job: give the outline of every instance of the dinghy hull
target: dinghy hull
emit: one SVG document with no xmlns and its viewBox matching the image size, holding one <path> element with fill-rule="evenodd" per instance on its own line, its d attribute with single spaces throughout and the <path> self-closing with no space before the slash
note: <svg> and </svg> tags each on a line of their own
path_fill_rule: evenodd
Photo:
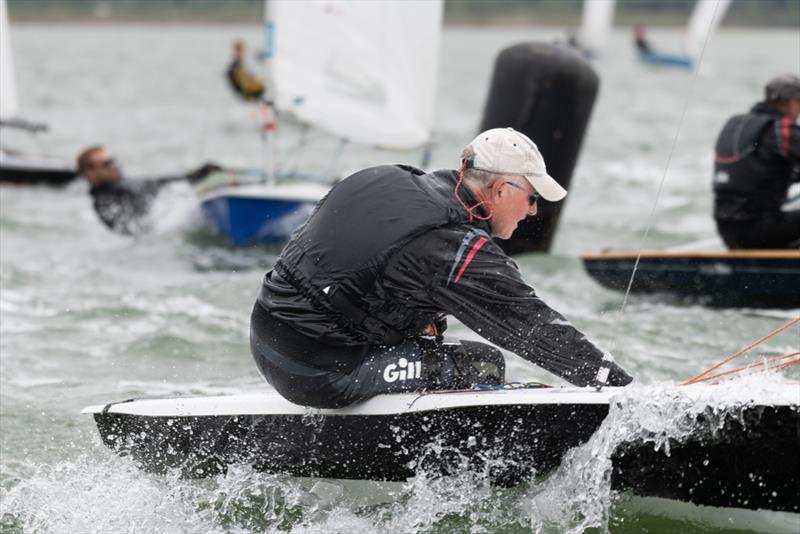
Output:
<svg viewBox="0 0 800 534">
<path fill-rule="evenodd" d="M 38 161 L 16 157 L 6 156 L 0 158 L 0 183 L 7 183 L 19 185 L 44 185 L 59 186 L 64 185 L 74 180 L 77 176 L 74 170 L 69 168 L 65 165 L 60 165 L 45 161 Z"/>
<path fill-rule="evenodd" d="M 800 308 L 800 251 L 785 250 L 698 252 L 642 251 L 631 291 L 635 293 L 659 293 L 672 295 L 681 299 L 714 307 L 787 308 Z M 582 255 L 581 259 L 588 274 L 605 287 L 620 291 L 627 289 L 639 253 L 634 251 Z"/>
<path fill-rule="evenodd" d="M 297 183 L 273 185 L 263 184 L 235 184 L 198 190 L 202 210 L 209 227 L 235 246 L 245 246 L 259 244 L 279 244 L 288 241 L 291 235 L 309 216 L 318 202 L 329 191 L 329 186 L 311 182 L 297 182 Z"/>
<path fill-rule="evenodd" d="M 445 475 L 467 469 L 484 474 L 497 484 L 510 485 L 547 473 L 560 464 L 567 451 L 588 441 L 609 414 L 609 393 L 567 388 L 548 390 L 449 393 L 426 395 L 383 395 L 356 407 L 340 410 L 305 410 L 274 395 L 223 398 L 142 400 L 85 409 L 93 414 L 104 443 L 122 455 L 131 456 L 142 468 L 158 473 L 177 468 L 186 477 L 203 477 L 225 472 L 228 465 L 245 464 L 261 471 L 307 477 L 393 481 L 403 481 L 417 474 Z M 779 405 L 748 405 L 723 416 L 710 408 L 694 421 L 697 429 L 687 440 L 670 442 L 667 451 L 644 438 L 620 443 L 612 453 L 612 487 L 644 496 L 668 498 L 704 505 L 800 512 L 800 460 L 796 452 L 800 443 L 800 386 L 792 386 L 785 396 L 798 399 Z"/>
<path fill-rule="evenodd" d="M 284 201 L 273 199 L 263 199 L 243 198 L 232 196 L 220 196 L 202 203 L 203 212 L 211 228 L 224 237 L 234 246 L 244 246 L 262 243 L 267 244 L 286 242 L 294 230 L 307 219 L 316 203 L 297 201 Z"/>
<path fill-rule="evenodd" d="M 653 65 L 673 67 L 686 69 L 690 69 L 692 65 L 691 60 L 685 56 L 648 52 L 650 53 L 641 53 L 640 51 L 639 57 L 642 62 Z"/>
</svg>

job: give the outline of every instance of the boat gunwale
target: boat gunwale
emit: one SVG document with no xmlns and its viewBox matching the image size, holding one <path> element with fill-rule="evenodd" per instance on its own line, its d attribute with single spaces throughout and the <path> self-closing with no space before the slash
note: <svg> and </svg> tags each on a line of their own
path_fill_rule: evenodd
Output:
<svg viewBox="0 0 800 534">
<path fill-rule="evenodd" d="M 586 253 L 579 255 L 580 259 L 586 261 L 611 260 L 633 260 L 637 258 L 656 259 L 660 258 L 667 259 L 717 259 L 721 260 L 730 259 L 795 259 L 800 260 L 800 250 L 784 249 L 761 249 L 755 250 L 707 251 L 679 251 L 657 250 L 627 251 L 612 251 L 596 253 Z"/>
<path fill-rule="evenodd" d="M 146 417 L 192 417 L 281 415 L 320 416 L 382 416 L 488 406 L 592 405 L 609 404 L 625 388 L 609 387 L 597 392 L 592 388 L 560 388 L 491 390 L 465 390 L 455 391 L 380 395 L 355 406 L 338 409 L 316 409 L 293 404 L 274 392 L 246 393 L 234 395 L 132 399 L 103 405 L 88 406 L 82 410 L 83 414 L 103 414 L 130 415 Z M 736 395 L 713 396 L 713 390 L 705 389 L 712 386 L 694 386 L 679 389 L 691 400 L 726 406 L 759 405 L 786 406 L 800 409 L 800 383 L 781 384 L 782 391 L 778 394 L 773 391 L 766 403 L 752 397 L 747 398 Z"/>
</svg>

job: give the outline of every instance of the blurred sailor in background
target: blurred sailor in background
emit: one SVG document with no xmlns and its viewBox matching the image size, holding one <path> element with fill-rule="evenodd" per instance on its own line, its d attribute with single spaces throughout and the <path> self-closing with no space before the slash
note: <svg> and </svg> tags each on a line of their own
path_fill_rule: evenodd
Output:
<svg viewBox="0 0 800 534">
<path fill-rule="evenodd" d="M 776 249 L 800 247 L 800 210 L 787 211 L 782 209 L 791 185 L 800 180 L 800 127 L 797 122 L 800 112 L 800 76 L 785 73 L 769 81 L 765 88 L 765 100 L 754 105 L 748 113 L 737 115 L 728 120 L 717 138 L 713 186 L 714 194 L 714 215 L 719 232 L 726 245 L 732 249 Z"/>
<path fill-rule="evenodd" d="M 653 52 L 652 48 L 649 43 L 647 39 L 645 34 L 645 30 L 644 26 L 638 24 L 633 26 L 633 31 L 634 43 L 637 49 L 640 54 L 649 54 Z"/>
<path fill-rule="evenodd" d="M 244 65 L 244 44 L 240 41 L 236 41 L 233 46 L 233 58 L 227 70 L 227 77 L 234 91 L 242 98 L 247 101 L 254 101 L 260 99 L 265 90 L 264 83 L 249 72 Z"/>
<path fill-rule="evenodd" d="M 217 165 L 208 163 L 188 174 L 184 175 L 137 180 L 124 179 L 115 160 L 103 146 L 94 145 L 81 152 L 77 159 L 77 172 L 88 182 L 95 210 L 102 222 L 112 231 L 125 235 L 139 235 L 149 230 L 150 226 L 147 216 L 154 200 L 162 188 L 169 183 L 188 180 L 191 184 L 200 180 L 212 172 L 221 169 Z"/>
</svg>

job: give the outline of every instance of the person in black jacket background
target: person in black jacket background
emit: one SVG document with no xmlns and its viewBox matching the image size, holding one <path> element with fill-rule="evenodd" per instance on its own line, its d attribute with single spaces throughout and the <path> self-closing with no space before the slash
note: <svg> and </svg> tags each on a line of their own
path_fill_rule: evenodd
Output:
<svg viewBox="0 0 800 534">
<path fill-rule="evenodd" d="M 150 227 L 147 217 L 153 202 L 161 189 L 169 183 L 187 180 L 191 183 L 201 180 L 211 172 L 221 169 L 217 165 L 209 163 L 186 175 L 170 176 L 150 179 L 130 180 L 124 179 L 116 162 L 107 149 L 99 145 L 94 145 L 81 152 L 77 159 L 77 173 L 89 183 L 94 209 L 103 223 L 114 232 L 126 235 L 139 235 L 148 231 Z"/>
<path fill-rule="evenodd" d="M 714 217 L 720 234 L 727 246 L 732 249 L 773 248 L 778 249 L 800 247 L 800 211 L 781 211 L 792 182 L 800 181 L 800 126 L 796 123 L 800 112 L 800 76 L 787 74 L 772 79 L 765 87 L 765 100 L 756 104 L 748 113 L 735 116 L 728 120 L 717 139 L 713 182 L 714 196 Z"/>
<path fill-rule="evenodd" d="M 505 379 L 503 354 L 495 347 L 475 341 L 448 342 L 443 336 L 446 315 L 452 315 L 480 335 L 576 385 L 626 385 L 632 378 L 557 312 L 550 308 L 523 279 L 517 266 L 492 239 L 508 239 L 522 219 L 536 214 L 538 198 L 557 202 L 567 193 L 546 171 L 544 161 L 535 144 L 520 132 L 500 128 L 481 133 L 465 148 L 460 169 L 427 173 L 409 166 L 385 165 L 362 170 L 337 183 L 283 250 L 273 270 L 266 274 L 251 316 L 250 342 L 252 355 L 265 378 L 283 397 L 298 404 L 324 408 L 347 406 L 381 393 L 468 387 L 477 383 L 499 384 Z"/>
</svg>

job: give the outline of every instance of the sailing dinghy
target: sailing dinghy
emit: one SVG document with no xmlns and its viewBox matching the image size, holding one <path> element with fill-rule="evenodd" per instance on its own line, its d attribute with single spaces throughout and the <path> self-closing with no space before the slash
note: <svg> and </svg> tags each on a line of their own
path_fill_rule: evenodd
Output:
<svg viewBox="0 0 800 534">
<path fill-rule="evenodd" d="M 650 51 L 651 52 L 639 52 L 640 61 L 653 65 L 668 66 L 690 69 L 696 67 L 706 45 L 711 39 L 723 19 L 730 4 L 730 0 L 697 0 L 690 16 L 686 30 L 683 54 L 673 54 Z"/>
<path fill-rule="evenodd" d="M 683 250 L 616 251 L 585 254 L 580 257 L 588 274 L 602 285 L 614 290 L 626 292 L 635 266 L 636 273 L 631 286 L 631 293 L 653 293 L 670 295 L 686 301 L 716 307 L 779 308 L 785 309 L 800 308 L 800 250 Z"/>
<path fill-rule="evenodd" d="M 93 415 L 103 443 L 148 471 L 158 473 L 173 469 L 188 477 L 206 477 L 225 472 L 231 465 L 249 465 L 260 471 L 306 477 L 392 481 L 403 481 L 420 473 L 445 474 L 467 469 L 488 475 L 494 482 L 506 485 L 544 475 L 560 464 L 568 450 L 588 442 L 608 417 L 612 428 L 631 426 L 618 407 L 652 400 L 650 395 L 640 402 L 620 388 L 522 388 L 383 395 L 354 406 L 338 410 L 311 409 L 292 404 L 273 392 L 223 396 L 131 400 L 84 408 L 83 413 Z M 698 385 L 674 389 L 666 404 L 679 402 L 679 419 L 692 430 L 658 445 L 658 429 L 647 429 L 649 418 L 631 419 L 642 429 L 616 442 L 611 457 L 611 486 L 641 496 L 658 497 L 712 506 L 800 513 L 800 384 L 777 384 L 760 398 L 746 388 Z"/>
<path fill-rule="evenodd" d="M 21 185 L 43 184 L 54 185 L 62 185 L 76 178 L 75 172 L 65 163 L 42 157 L 34 157 L 0 146 L 0 183 L 11 183 Z M 34 134 L 47 129 L 46 125 L 32 123 L 23 119 L 19 115 L 20 110 L 19 106 L 9 28 L 6 0 L 0 0 L 0 128 L 12 128 L 27 131 Z"/>
<path fill-rule="evenodd" d="M 346 142 L 397 150 L 417 148 L 429 141 L 433 117 L 443 5 L 442 0 L 412 0 L 401 2 L 298 2 L 279 0 L 265 0 L 267 86 L 269 106 L 301 123 L 327 132 Z M 227 171 L 198 184 L 197 190 L 206 218 L 214 229 L 236 246 L 286 241 L 293 230 L 303 222 L 334 182 L 334 175 L 311 180 L 276 169 L 273 137 L 276 124 L 268 110 L 264 130 L 267 140 L 267 171 L 253 179 L 253 173 Z"/>
</svg>

